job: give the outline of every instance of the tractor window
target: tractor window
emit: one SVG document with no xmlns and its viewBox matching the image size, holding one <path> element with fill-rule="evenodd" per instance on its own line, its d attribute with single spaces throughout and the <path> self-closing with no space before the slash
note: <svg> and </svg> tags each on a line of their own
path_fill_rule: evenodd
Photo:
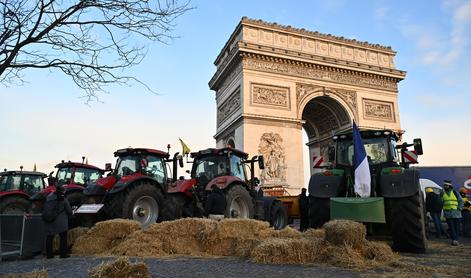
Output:
<svg viewBox="0 0 471 278">
<path fill-rule="evenodd" d="M 136 172 L 137 170 L 137 164 L 139 160 L 140 162 L 140 157 L 131 155 L 128 156 L 120 157 L 117 168 L 116 173 L 119 179 L 120 178 L 124 176 L 130 175 Z"/>
<path fill-rule="evenodd" d="M 24 176 L 23 183 L 23 187 L 24 191 L 31 195 L 40 191 L 42 191 L 41 190 L 43 186 L 43 181 L 41 176 Z"/>
<path fill-rule="evenodd" d="M 62 185 L 69 184 L 72 176 L 72 168 L 60 168 L 57 173 L 57 183 L 58 185 Z"/>
<path fill-rule="evenodd" d="M 231 175 L 233 175 L 241 179 L 242 180 L 246 180 L 244 168 L 244 163 L 242 163 L 241 158 L 237 156 L 233 155 L 231 155 L 230 159 L 230 163 Z"/>
<path fill-rule="evenodd" d="M 371 164 L 378 164 L 388 162 L 389 146 L 385 138 L 381 137 L 382 138 L 369 138 L 363 139 L 365 150 Z M 352 141 L 338 141 L 337 150 L 337 163 L 343 165 L 353 165 L 353 145 Z"/>
<path fill-rule="evenodd" d="M 152 156 L 147 156 L 147 166 L 145 169 L 146 174 L 156 179 L 159 183 L 163 184 L 167 181 L 166 180 L 165 164 L 162 158 L 160 158 Z"/>
<path fill-rule="evenodd" d="M 102 177 L 102 175 L 100 171 L 94 169 L 82 168 L 75 168 L 74 179 L 75 180 L 73 180 L 75 184 L 85 185 L 98 179 Z"/>
<path fill-rule="evenodd" d="M 20 188 L 21 176 L 14 176 L 8 175 L 10 176 L 3 176 L 0 185 L 0 191 L 4 191 L 19 190 Z"/>
<path fill-rule="evenodd" d="M 196 161 L 193 167 L 194 171 L 193 173 L 195 177 L 201 180 L 205 180 L 208 182 L 214 178 L 218 176 L 222 176 L 227 175 L 227 156 L 207 156 L 202 158 L 201 158 Z"/>
</svg>

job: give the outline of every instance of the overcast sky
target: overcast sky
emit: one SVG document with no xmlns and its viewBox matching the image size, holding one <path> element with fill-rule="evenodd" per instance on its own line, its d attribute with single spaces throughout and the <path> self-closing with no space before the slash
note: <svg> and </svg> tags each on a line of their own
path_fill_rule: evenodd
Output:
<svg viewBox="0 0 471 278">
<path fill-rule="evenodd" d="M 398 53 L 395 59 L 397 68 L 407 71 L 406 79 L 399 83 L 399 107 L 402 129 L 406 130 L 405 139 L 422 138 L 425 153 L 420 159 L 421 165 L 471 165 L 471 45 L 471 1 L 342 1 L 225 1 L 201 0 L 192 2 L 196 8 L 180 18 L 174 34 L 180 36 L 169 45 L 151 44 L 143 62 L 131 70 L 132 74 L 157 91 L 157 96 L 138 86 L 109 88 L 110 94 L 100 96 L 102 103 L 84 104 L 83 94 L 70 79 L 58 72 L 30 70 L 24 72 L 24 78 L 28 83 L 21 86 L 0 86 L 0 127 L 2 140 L 0 146 L 0 168 L 14 169 L 22 165 L 29 171 L 36 162 L 39 171 L 49 172 L 60 159 L 78 161 L 86 155 L 90 163 L 103 167 L 106 162 L 114 162 L 113 153 L 116 149 L 130 146 L 166 149 L 167 142 L 173 145 L 173 151 L 181 150 L 178 140 L 179 136 L 194 150 L 215 146 L 216 112 L 214 92 L 209 90 L 208 83 L 215 71 L 214 60 L 243 16 L 369 42 L 390 46 Z"/>
</svg>

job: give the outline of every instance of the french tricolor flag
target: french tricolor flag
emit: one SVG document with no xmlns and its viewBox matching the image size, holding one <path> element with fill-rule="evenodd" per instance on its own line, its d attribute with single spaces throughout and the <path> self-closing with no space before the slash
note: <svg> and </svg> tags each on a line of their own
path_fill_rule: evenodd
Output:
<svg viewBox="0 0 471 278">
<path fill-rule="evenodd" d="M 361 197 L 370 197 L 371 180 L 370 171 L 367 157 L 364 145 L 362 141 L 360 133 L 355 121 L 353 121 L 353 134 L 354 156 L 354 191 Z"/>
</svg>

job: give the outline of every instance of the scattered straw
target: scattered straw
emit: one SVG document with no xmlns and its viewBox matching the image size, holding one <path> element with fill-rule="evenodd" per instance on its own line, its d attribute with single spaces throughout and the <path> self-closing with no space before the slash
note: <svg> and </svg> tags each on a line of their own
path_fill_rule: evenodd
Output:
<svg viewBox="0 0 471 278">
<path fill-rule="evenodd" d="M 308 229 L 302 233 L 302 236 L 308 238 L 317 238 L 324 239 L 325 237 L 325 230 L 323 229 Z"/>
<path fill-rule="evenodd" d="M 75 241 L 81 236 L 86 234 L 88 232 L 89 228 L 83 227 L 76 227 L 67 231 L 67 243 L 69 248 L 74 245 Z M 59 252 L 60 248 L 60 240 L 59 236 L 55 236 L 53 242 L 53 248 L 54 252 Z"/>
<path fill-rule="evenodd" d="M 89 278 L 144 278 L 151 277 L 148 267 L 142 262 L 134 263 L 130 263 L 126 257 L 120 257 L 114 261 L 101 264 L 89 270 Z"/>
<path fill-rule="evenodd" d="M 44 270 L 34 270 L 30 272 L 26 273 L 14 274 L 7 274 L 1 277 L 4 278 L 48 278 L 49 276 L 47 270 L 43 269 Z"/>
<path fill-rule="evenodd" d="M 312 263 L 317 260 L 318 251 L 321 247 L 321 240 L 312 240 L 304 238 L 273 238 L 264 241 L 259 245 L 255 247 L 250 256 L 252 261 L 261 263 L 278 264 L 303 264 Z"/>
</svg>

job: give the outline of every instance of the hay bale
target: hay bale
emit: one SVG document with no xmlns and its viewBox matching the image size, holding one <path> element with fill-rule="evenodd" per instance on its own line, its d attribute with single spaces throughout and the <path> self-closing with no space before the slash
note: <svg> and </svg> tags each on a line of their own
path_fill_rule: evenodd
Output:
<svg viewBox="0 0 471 278">
<path fill-rule="evenodd" d="M 134 220 L 120 219 L 111 220 L 100 222 L 93 227 L 84 235 L 77 239 L 72 249 L 73 253 L 81 255 L 104 255 L 109 254 L 113 247 L 117 245 L 127 237 L 134 232 L 141 229 L 140 223 Z"/>
<path fill-rule="evenodd" d="M 398 260 L 398 256 L 394 253 L 389 245 L 383 242 L 371 241 L 366 241 L 363 247 L 362 253 L 365 258 L 383 263 L 389 263 L 394 262 Z"/>
<path fill-rule="evenodd" d="M 7 274 L 1 277 L 4 278 L 47 278 L 49 277 L 48 273 L 46 269 L 41 269 L 43 270 L 34 270 L 30 272 L 25 273 L 13 274 Z"/>
<path fill-rule="evenodd" d="M 86 234 L 88 232 L 89 228 L 85 227 L 76 227 L 67 231 L 67 242 L 68 248 L 72 247 L 77 239 L 81 236 Z M 59 236 L 55 236 L 53 240 L 53 251 L 55 252 L 59 252 L 60 250 L 60 240 Z"/>
<path fill-rule="evenodd" d="M 315 262 L 318 258 L 319 252 L 321 248 L 322 241 L 318 239 L 316 240 L 301 238 L 272 238 L 264 241 L 253 249 L 250 255 L 250 259 L 255 262 L 261 263 L 280 264 L 307 264 Z"/>
<path fill-rule="evenodd" d="M 334 245 L 342 246 L 346 244 L 355 247 L 359 247 L 363 245 L 366 239 L 366 229 L 364 225 L 360 223 L 354 221 L 348 220 L 332 220 L 323 225 L 325 232 L 325 240 Z"/>
<path fill-rule="evenodd" d="M 130 263 L 127 257 L 120 257 L 114 261 L 101 264 L 89 270 L 89 278 L 146 278 L 151 277 L 148 267 L 143 262 L 135 263 Z"/>
<path fill-rule="evenodd" d="M 281 230 L 272 230 L 272 237 L 281 238 L 300 238 L 302 237 L 302 233 L 297 230 L 288 226 Z"/>
<path fill-rule="evenodd" d="M 302 237 L 309 238 L 315 238 L 324 239 L 325 237 L 325 230 L 323 229 L 308 229 L 302 233 Z"/>
</svg>

